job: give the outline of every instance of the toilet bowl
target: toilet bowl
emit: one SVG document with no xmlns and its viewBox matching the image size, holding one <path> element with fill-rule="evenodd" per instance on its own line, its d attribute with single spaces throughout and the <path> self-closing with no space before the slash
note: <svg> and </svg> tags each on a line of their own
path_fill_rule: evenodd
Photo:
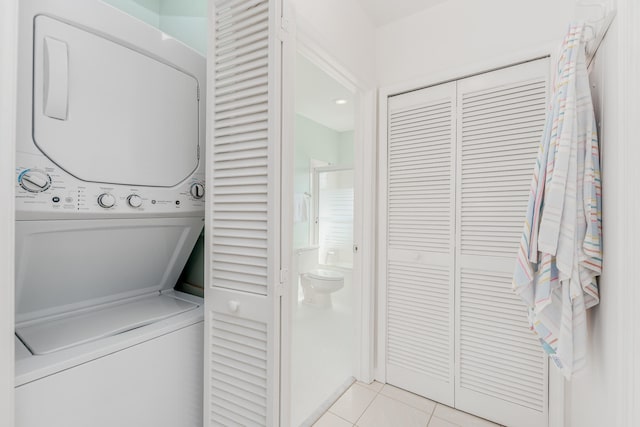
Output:
<svg viewBox="0 0 640 427">
<path fill-rule="evenodd" d="M 344 286 L 344 275 L 337 271 L 322 269 L 315 269 L 301 274 L 301 284 L 304 297 L 303 302 L 307 304 L 319 307 L 326 308 L 332 307 L 332 301 L 331 294 L 343 288 Z"/>
</svg>

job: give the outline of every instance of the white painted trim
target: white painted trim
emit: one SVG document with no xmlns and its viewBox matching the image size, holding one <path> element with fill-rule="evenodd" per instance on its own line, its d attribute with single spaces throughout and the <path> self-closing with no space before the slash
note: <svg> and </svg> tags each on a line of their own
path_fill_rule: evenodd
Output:
<svg viewBox="0 0 640 427">
<path fill-rule="evenodd" d="M 376 99 L 374 90 L 367 90 L 359 86 L 355 116 L 356 120 L 354 137 L 355 153 L 354 175 L 355 181 L 355 215 L 354 242 L 359 248 L 359 256 L 354 257 L 359 263 L 359 267 L 356 271 L 359 275 L 357 282 L 361 285 L 359 302 L 360 306 L 353 315 L 359 320 L 359 332 L 355 338 L 359 341 L 355 377 L 360 381 L 367 383 L 373 382 L 374 374 L 375 311 L 375 263 L 376 243 L 375 239 L 376 217 L 375 213 L 376 197 L 375 175 L 376 153 L 376 136 L 375 131 L 376 109 Z"/>
<path fill-rule="evenodd" d="M 548 383 L 549 389 L 548 393 L 549 405 L 548 411 L 549 417 L 549 427 L 564 427 L 567 425 L 565 420 L 567 409 L 564 405 L 571 400 L 565 398 L 566 394 L 565 379 L 561 372 L 551 363 L 547 363 L 549 375 Z"/>
<path fill-rule="evenodd" d="M 14 426 L 14 260 L 15 212 L 14 201 L 15 159 L 17 63 L 18 0 L 3 0 L 0 4 L 0 197 L 3 201 L 0 211 L 0 426 Z"/>
<path fill-rule="evenodd" d="M 514 54 L 506 55 L 486 61 L 469 64 L 465 66 L 450 70 L 433 74 L 396 85 L 387 86 L 380 88 L 380 99 L 395 95 L 420 89 L 435 85 L 458 80 L 525 62 L 527 62 L 549 56 L 556 51 L 559 45 L 559 40 L 558 43 L 543 45 L 537 48 L 521 51 Z"/>
<path fill-rule="evenodd" d="M 295 172 L 294 168 L 295 128 L 295 70 L 296 48 L 297 44 L 295 18 L 290 3 L 286 2 L 283 7 L 283 22 L 288 30 L 283 33 L 282 72 L 282 120 L 283 132 L 282 136 L 281 201 L 281 262 L 283 272 L 287 272 L 281 296 L 279 309 L 281 318 L 280 326 L 280 426 L 291 426 L 291 385 L 292 347 L 293 301 L 297 301 L 297 273 L 294 265 L 295 257 L 293 250 L 293 205 Z"/>
<path fill-rule="evenodd" d="M 281 303 L 281 271 L 288 263 L 288 259 L 281 256 L 282 252 L 283 206 L 282 192 L 283 148 L 282 144 L 284 135 L 283 111 L 285 107 L 283 101 L 283 37 L 283 11 L 287 0 L 270 0 L 269 22 L 270 34 L 278 35 L 269 39 L 269 79 L 268 83 L 269 103 L 268 119 L 269 123 L 268 168 L 268 220 L 267 241 L 270 242 L 267 250 L 269 263 L 267 268 L 269 273 L 268 300 L 271 312 L 267 333 L 271 338 L 268 342 L 268 363 L 269 375 L 267 379 L 267 395 L 268 399 L 267 416 L 267 425 L 281 426 L 280 418 L 281 410 L 280 392 L 281 376 L 281 342 L 282 338 L 281 325 L 282 310 Z"/>
<path fill-rule="evenodd" d="M 319 32 L 315 30 L 315 23 L 300 16 L 297 16 L 297 39 L 300 44 L 297 51 L 303 54 L 314 63 L 318 64 L 323 63 L 329 67 L 333 67 L 338 74 L 331 74 L 329 70 L 324 70 L 347 88 L 354 85 L 364 91 L 369 90 L 374 90 L 377 85 L 375 81 L 370 80 L 366 77 L 362 75 L 357 75 L 339 63 L 323 46 L 328 46 L 328 43 L 323 43 L 323 37 Z M 306 55 L 309 54 L 317 56 L 314 62 L 314 57 Z M 350 89 L 355 92 L 355 87 Z"/>
<path fill-rule="evenodd" d="M 378 99 L 378 155 L 377 186 L 378 190 L 377 211 L 377 262 L 376 281 L 377 285 L 376 296 L 376 329 L 375 378 L 378 382 L 386 383 L 386 370 L 387 318 L 386 300 L 387 290 L 388 222 L 387 206 L 388 186 L 388 103 L 389 92 L 381 88 Z"/>
<path fill-rule="evenodd" d="M 208 0 L 207 13 L 208 22 L 207 27 L 208 37 L 207 50 L 206 115 L 205 160 L 205 191 L 212 194 L 213 184 L 213 165 L 214 109 L 215 78 L 211 71 L 215 66 L 215 0 Z M 208 426 L 210 417 L 210 395 L 205 391 L 211 389 L 211 379 L 208 352 L 211 345 L 210 322 L 210 314 L 205 310 L 203 346 L 203 370 L 205 374 L 203 380 L 203 411 L 202 426 Z M 211 254 L 208 230 L 212 230 L 213 218 L 213 197 L 209 194 L 205 195 L 204 258 L 204 296 L 211 287 L 212 280 L 211 275 Z"/>
<path fill-rule="evenodd" d="M 381 88 L 378 97 L 378 173 L 377 186 L 378 190 L 377 217 L 377 283 L 376 322 L 375 327 L 377 340 L 375 358 L 375 380 L 386 384 L 386 323 L 387 259 L 387 184 L 388 178 L 386 173 L 387 169 L 388 97 L 448 82 L 459 80 L 476 75 L 550 56 L 553 64 L 559 42 L 515 54 L 504 56 L 484 62 L 472 64 L 467 66 L 427 76 L 413 81 Z M 565 427 L 565 387 L 564 380 L 553 372 L 550 367 L 549 390 L 549 427 Z M 640 393 L 640 368 L 639 368 L 638 389 Z M 640 312 L 636 321 L 640 326 Z M 640 258 L 640 249 L 637 254 Z"/>
<path fill-rule="evenodd" d="M 618 0 L 619 50 L 618 56 L 619 60 L 619 132 L 621 152 L 618 157 L 622 160 L 619 173 L 627 179 L 622 181 L 624 187 L 619 190 L 623 200 L 620 207 L 624 210 L 624 228 L 627 232 L 621 253 L 626 254 L 626 259 L 620 263 L 623 269 L 621 277 L 628 278 L 624 283 L 619 283 L 619 290 L 621 297 L 616 341 L 621 347 L 615 352 L 618 356 L 616 378 L 620 383 L 620 387 L 613 392 L 617 393 L 614 399 L 617 403 L 613 409 L 619 418 L 615 425 L 626 426 L 637 426 L 640 422 L 640 364 L 638 360 L 640 353 L 640 312 L 638 308 L 640 301 L 640 290 L 633 279 L 637 277 L 636 263 L 640 257 L 640 243 L 638 239 L 640 232 L 640 224 L 637 218 L 640 200 L 637 196 L 637 187 L 640 182 L 640 171 L 638 167 L 640 160 L 640 145 L 637 138 L 640 133 L 640 83 L 637 78 L 640 74 L 640 26 L 640 3 L 636 0 Z"/>
</svg>

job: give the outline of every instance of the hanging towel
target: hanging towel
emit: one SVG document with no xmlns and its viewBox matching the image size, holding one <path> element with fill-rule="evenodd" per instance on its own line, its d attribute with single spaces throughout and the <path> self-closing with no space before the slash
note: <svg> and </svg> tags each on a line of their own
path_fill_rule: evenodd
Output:
<svg viewBox="0 0 640 427">
<path fill-rule="evenodd" d="M 294 195 L 294 222 L 299 223 L 308 221 L 309 213 L 308 214 L 309 208 L 309 202 L 308 197 L 306 193 L 298 193 Z"/>
<path fill-rule="evenodd" d="M 537 335 L 544 349 L 568 380 L 585 366 L 587 333 L 586 310 L 600 302 L 596 277 L 602 273 L 601 187 L 597 130 L 586 64 L 584 33 L 584 24 L 572 24 L 562 44 L 554 80 L 552 96 L 532 181 L 527 213 L 513 280 L 513 288 L 528 307 L 530 327 Z"/>
</svg>

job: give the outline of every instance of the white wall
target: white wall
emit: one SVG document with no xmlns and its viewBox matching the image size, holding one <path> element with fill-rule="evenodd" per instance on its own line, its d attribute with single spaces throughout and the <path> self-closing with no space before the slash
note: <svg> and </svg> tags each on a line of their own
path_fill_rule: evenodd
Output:
<svg viewBox="0 0 640 427">
<path fill-rule="evenodd" d="M 378 81 L 381 87 L 402 83 L 473 64 L 482 63 L 523 51 L 532 50 L 561 39 L 574 13 L 575 0 L 449 0 L 421 12 L 379 28 L 376 33 L 376 48 Z"/>
<path fill-rule="evenodd" d="M 640 125 L 637 119 L 640 109 L 638 75 L 640 71 L 639 42 L 637 23 L 640 16 L 640 6 L 636 0 L 618 0 L 618 16 L 596 57 L 591 75 L 592 91 L 596 107 L 596 116 L 600 125 L 603 202 L 604 264 L 600 282 L 601 302 L 599 306 L 591 310 L 589 317 L 590 327 L 590 358 L 586 375 L 573 381 L 567 388 L 566 427 L 631 426 L 640 425 L 640 406 L 638 402 L 640 366 L 638 339 L 640 332 L 638 309 L 637 267 L 639 250 L 637 213 L 640 206 L 637 189 L 639 178 L 637 163 L 640 155 L 637 138 Z"/>
<path fill-rule="evenodd" d="M 203 55 L 206 55 L 207 49 L 207 19 L 206 15 L 207 4 L 207 0 L 173 1 L 161 0 L 159 4 L 159 28 L 168 34 L 170 34 L 189 46 L 195 49 Z"/>
<path fill-rule="evenodd" d="M 155 27 L 159 27 L 159 4 L 157 0 L 147 0 L 143 2 L 139 0 L 138 1 L 130 0 L 102 0 L 105 2 L 123 11 L 128 14 L 137 18 Z"/>
<path fill-rule="evenodd" d="M 107 3 L 142 21 L 159 29 L 206 56 L 207 48 L 207 0 L 176 1 L 172 0 L 102 0 Z"/>
<path fill-rule="evenodd" d="M 618 103 L 619 97 L 617 48 L 618 38 L 617 23 L 614 24 L 597 55 L 590 77 L 597 119 L 599 123 L 602 173 L 603 200 L 604 266 L 600 283 L 601 303 L 589 311 L 589 358 L 586 372 L 567 384 L 566 402 L 567 400 L 566 423 L 567 427 L 615 426 L 622 425 L 615 421 L 616 413 L 617 369 L 616 362 L 620 349 L 616 332 L 620 326 L 618 320 L 618 312 L 620 308 L 620 286 L 624 286 L 623 275 L 625 258 L 620 243 L 624 240 L 626 233 L 621 219 L 624 214 L 623 203 L 625 195 L 621 193 L 622 184 L 626 178 L 621 175 L 619 166 L 623 163 L 621 146 L 624 142 L 619 139 L 618 115 Z"/>
<path fill-rule="evenodd" d="M 366 14 L 356 0 L 290 0 L 295 10 L 298 29 L 334 59 L 351 74 L 366 85 L 372 87 L 375 83 L 375 28 Z"/>
</svg>

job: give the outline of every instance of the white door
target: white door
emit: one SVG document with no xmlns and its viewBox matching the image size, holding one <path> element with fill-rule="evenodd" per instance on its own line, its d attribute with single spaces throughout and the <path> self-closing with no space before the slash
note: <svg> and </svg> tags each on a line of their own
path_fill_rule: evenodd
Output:
<svg viewBox="0 0 640 427">
<path fill-rule="evenodd" d="M 549 61 L 544 59 L 458 81 L 457 113 L 458 121 L 456 259 L 456 407 L 509 426 L 546 426 L 548 421 L 548 385 L 547 360 L 534 334 L 528 330 L 526 308 L 510 288 L 525 215 L 535 160 L 545 121 Z"/>
<path fill-rule="evenodd" d="M 549 60 L 540 60 L 389 98 L 388 135 L 386 309 L 386 379 L 389 383 L 451 406 L 509 426 L 544 426 L 548 424 L 548 375 L 546 358 L 534 335 L 528 329 L 526 309 L 511 289 L 511 280 L 528 200 L 530 182 L 545 119 L 549 66 Z"/>
<path fill-rule="evenodd" d="M 206 238 L 208 272 L 205 299 L 205 385 L 204 426 L 275 426 L 279 424 L 279 328 L 280 298 L 279 294 L 280 268 L 280 176 L 281 112 L 280 65 L 282 44 L 276 33 L 281 27 L 281 2 L 273 0 L 223 0 L 214 2 L 213 27 L 214 54 L 208 58 L 209 72 L 215 82 L 213 102 L 209 102 L 210 121 L 207 154 L 207 196 L 208 200 Z"/>
<path fill-rule="evenodd" d="M 455 115 L 456 83 L 450 83 L 394 97 L 389 99 L 388 142 L 388 209 L 387 302 L 386 382 L 452 406 L 454 402 L 454 292 L 454 273 Z"/>
</svg>

